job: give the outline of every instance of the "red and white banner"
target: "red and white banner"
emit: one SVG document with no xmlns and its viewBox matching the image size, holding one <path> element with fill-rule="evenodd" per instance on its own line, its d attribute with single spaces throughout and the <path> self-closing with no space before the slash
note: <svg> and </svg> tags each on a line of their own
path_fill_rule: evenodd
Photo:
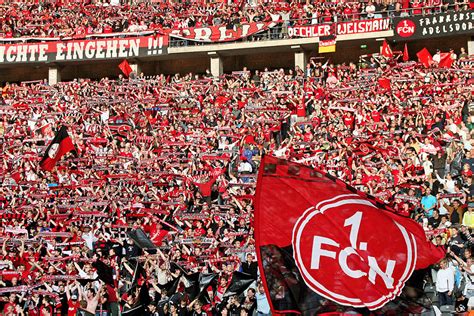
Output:
<svg viewBox="0 0 474 316">
<path fill-rule="evenodd" d="M 245 23 L 238 26 L 234 26 L 232 29 L 228 29 L 227 26 L 215 26 L 196 28 L 189 28 L 177 30 L 170 30 L 169 36 L 199 42 L 224 42 L 235 41 L 261 32 L 273 27 L 278 23 L 274 22 L 252 22 L 250 23 Z"/>
<path fill-rule="evenodd" d="M 8 293 L 25 292 L 29 290 L 30 288 L 29 286 L 23 285 L 21 286 L 8 287 L 0 288 L 0 294 Z"/>
<path fill-rule="evenodd" d="M 144 57 L 161 55 L 167 53 L 168 40 L 168 36 L 160 35 L 158 36 L 149 36 L 107 39 L 87 40 L 60 41 L 56 42 L 13 44 L 4 44 L 0 45 L 0 64 L 14 63 L 55 62 L 92 60 L 119 59 L 123 59 L 137 57 Z"/>
<path fill-rule="evenodd" d="M 10 228 L 8 227 L 4 229 L 5 234 L 6 233 L 10 233 L 15 235 L 20 234 L 28 234 L 28 231 L 24 228 Z"/>
<path fill-rule="evenodd" d="M 366 33 L 375 32 L 386 31 L 391 29 L 390 19 L 387 18 L 363 20 L 336 23 L 336 35 L 345 35 Z M 298 26 L 288 27 L 288 33 L 290 37 L 316 37 L 327 36 L 331 35 L 331 24 L 316 24 L 318 25 Z"/>
<path fill-rule="evenodd" d="M 316 314 L 330 303 L 321 301 L 318 306 L 312 302 L 318 301 L 315 294 L 341 305 L 368 308 L 373 311 L 400 295 L 405 283 L 416 269 L 423 269 L 441 260 L 445 254 L 443 250 L 428 242 L 422 226 L 410 219 L 399 215 L 385 208 L 381 202 L 355 190 L 341 181 L 305 166 L 276 158 L 265 156 L 262 161 L 257 182 L 255 206 L 255 235 L 261 275 L 274 313 L 289 313 Z M 284 311 L 278 302 L 282 294 L 285 294 Z"/>
</svg>

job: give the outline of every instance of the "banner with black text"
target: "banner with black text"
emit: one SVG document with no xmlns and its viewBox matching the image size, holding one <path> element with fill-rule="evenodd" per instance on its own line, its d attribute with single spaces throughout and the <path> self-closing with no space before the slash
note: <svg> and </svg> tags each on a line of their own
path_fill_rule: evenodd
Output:
<svg viewBox="0 0 474 316">
<path fill-rule="evenodd" d="M 474 10 L 468 11 L 448 12 L 425 16 L 399 17 L 393 19 L 394 35 L 396 40 L 409 40 L 456 35 L 465 34 L 472 34 L 474 29 Z"/>
<path fill-rule="evenodd" d="M 59 62 L 112 59 L 124 59 L 136 57 L 147 57 L 167 54 L 168 36 L 158 35 L 160 36 L 150 36 L 100 39 L 92 40 L 79 40 L 36 43 L 12 44 L 4 44 L 0 45 L 0 64 L 17 63 L 32 63 Z"/>
<path fill-rule="evenodd" d="M 294 26 L 288 28 L 288 33 L 290 37 L 305 37 L 303 38 L 314 37 L 328 36 L 332 35 L 332 31 L 333 25 L 335 25 L 336 31 L 336 35 L 344 35 L 368 33 L 374 32 L 387 31 L 391 29 L 390 19 L 386 18 L 379 19 L 373 19 L 345 22 L 321 24 L 302 26 Z"/>
</svg>

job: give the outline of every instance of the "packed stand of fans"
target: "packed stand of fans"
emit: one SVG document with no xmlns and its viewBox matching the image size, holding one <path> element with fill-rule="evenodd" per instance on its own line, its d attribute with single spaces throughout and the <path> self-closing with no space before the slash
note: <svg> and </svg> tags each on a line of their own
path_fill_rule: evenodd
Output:
<svg viewBox="0 0 474 316">
<path fill-rule="evenodd" d="M 450 10 L 468 10 L 472 4 L 467 0 L 396 1 L 354 2 L 338 1 L 334 2 L 298 1 L 249 1 L 251 2 L 239 1 L 233 4 L 225 4 L 221 2 L 209 2 L 193 1 L 166 3 L 155 3 L 143 2 L 122 4 L 117 0 L 93 2 L 84 1 L 48 1 L 36 3 L 28 2 L 15 2 L 11 4 L 0 6 L 0 36 L 7 40 L 11 38 L 82 38 L 87 35 L 98 34 L 151 31 L 156 32 L 164 32 L 192 27 L 223 26 L 230 28 L 239 27 L 242 23 L 268 21 L 279 21 L 283 26 L 300 25 L 385 17 L 390 16 L 404 16 L 435 13 Z"/>
<path fill-rule="evenodd" d="M 465 281 L 472 272 L 471 232 L 474 227 L 473 174 L 474 168 L 472 82 L 474 60 L 463 52 L 452 53 L 453 67 L 427 69 L 415 62 L 403 63 L 375 56 L 356 64 L 333 65 L 326 61 L 312 58 L 306 69 L 250 72 L 246 69 L 218 78 L 203 74 L 107 79 L 96 81 L 82 79 L 51 86 L 44 82 L 5 85 L 2 90 L 0 131 L 2 151 L 0 199 L 1 227 L 0 291 L 5 315 L 75 315 L 78 310 L 88 315 L 105 312 L 116 316 L 120 311 L 179 315 L 245 315 L 254 313 L 269 314 L 269 308 L 258 275 L 253 234 L 253 199 L 260 156 L 269 154 L 310 165 L 323 170 L 390 205 L 399 213 L 416 219 L 434 242 L 459 257 L 458 272 L 464 267 Z M 42 170 L 38 162 L 60 126 L 65 126 L 75 147 L 49 172 Z M 229 293 L 243 274 L 250 280 L 245 291 Z M 465 299 L 473 294 L 465 289 Z"/>
</svg>

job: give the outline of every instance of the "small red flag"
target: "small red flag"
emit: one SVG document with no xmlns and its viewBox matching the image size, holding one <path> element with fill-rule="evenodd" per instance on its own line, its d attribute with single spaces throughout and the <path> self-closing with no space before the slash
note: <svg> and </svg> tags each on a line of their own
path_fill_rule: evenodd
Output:
<svg viewBox="0 0 474 316">
<path fill-rule="evenodd" d="M 430 67 L 433 62 L 433 60 L 432 56 L 426 48 L 424 48 L 416 54 L 419 60 L 426 68 Z"/>
<path fill-rule="evenodd" d="M 409 56 L 407 44 L 405 43 L 403 55 L 403 61 L 406 62 L 409 60 Z"/>
<path fill-rule="evenodd" d="M 379 78 L 378 81 L 379 85 L 383 88 L 387 90 L 390 90 L 391 88 L 391 83 L 390 79 L 386 78 Z"/>
<path fill-rule="evenodd" d="M 385 57 L 389 58 L 393 57 L 393 53 L 392 50 L 387 42 L 384 40 L 382 48 L 382 55 Z"/>
<path fill-rule="evenodd" d="M 18 184 L 20 182 L 21 178 L 21 173 L 17 171 L 16 172 L 12 172 L 11 174 L 11 178 Z"/>
<path fill-rule="evenodd" d="M 71 151 L 75 150 L 74 146 L 71 139 L 68 134 L 65 126 L 62 126 L 52 141 L 47 148 L 43 157 L 41 161 L 40 160 L 40 165 L 43 170 L 50 171 L 54 168 L 55 164 L 60 160 L 62 156 Z"/>
<path fill-rule="evenodd" d="M 118 65 L 120 66 L 118 66 L 123 73 L 128 78 L 131 72 L 133 71 L 127 60 L 123 60 L 123 62 Z"/>
<path fill-rule="evenodd" d="M 440 61 L 438 65 L 440 67 L 446 68 L 450 68 L 452 65 L 454 61 L 451 56 L 451 53 L 441 53 L 440 56 Z"/>
</svg>

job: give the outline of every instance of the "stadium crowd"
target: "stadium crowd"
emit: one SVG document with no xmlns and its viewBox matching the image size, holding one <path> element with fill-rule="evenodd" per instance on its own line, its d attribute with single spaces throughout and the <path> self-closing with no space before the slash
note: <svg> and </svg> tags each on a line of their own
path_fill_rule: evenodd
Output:
<svg viewBox="0 0 474 316">
<path fill-rule="evenodd" d="M 92 80 L 82 79 L 50 85 L 41 82 L 4 85 L 0 100 L 2 153 L 0 199 L 0 259 L 0 290 L 4 315 L 118 315 L 120 310 L 126 315 L 232 315 L 269 314 L 269 308 L 258 274 L 253 233 L 253 196 L 261 154 L 269 154 L 310 165 L 325 171 L 390 205 L 398 212 L 419 221 L 435 244 L 447 248 L 460 263 L 453 266 L 469 285 L 474 268 L 470 251 L 474 226 L 473 173 L 474 169 L 473 73 L 474 60 L 462 52 L 452 55 L 454 62 L 451 68 L 437 67 L 436 62 L 430 70 L 415 62 L 401 62 L 374 55 L 355 63 L 336 65 L 312 58 L 306 69 L 249 71 L 245 69 L 215 79 L 210 73 L 145 77 L 141 74 L 127 78 Z M 39 161 L 60 126 L 65 126 L 75 147 L 49 172 L 39 168 Z M 459 297 L 465 300 L 474 295 L 466 285 Z"/>
<path fill-rule="evenodd" d="M 0 34 L 3 40 L 18 38 L 82 38 L 88 35 L 100 34 L 153 31 L 158 32 L 166 32 L 185 28 L 215 26 L 237 27 L 243 23 L 269 21 L 278 21 L 285 26 L 310 24 L 386 17 L 391 16 L 404 16 L 434 13 L 449 10 L 466 10 L 474 4 L 468 0 L 390 1 L 343 1 L 339 2 L 305 1 L 236 1 L 228 5 L 221 2 L 193 1 L 173 1 L 173 6 L 165 2 L 128 2 L 116 0 L 106 1 L 51 1 L 29 2 L 16 1 L 0 7 Z"/>
</svg>

